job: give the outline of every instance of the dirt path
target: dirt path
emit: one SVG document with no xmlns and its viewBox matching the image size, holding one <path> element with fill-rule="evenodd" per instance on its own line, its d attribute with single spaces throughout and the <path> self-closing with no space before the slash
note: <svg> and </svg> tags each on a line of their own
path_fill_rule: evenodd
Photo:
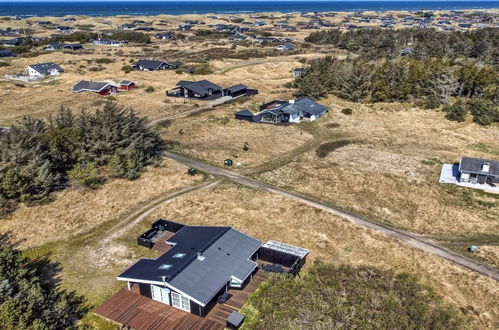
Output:
<svg viewBox="0 0 499 330">
<path fill-rule="evenodd" d="M 223 169 L 183 156 L 167 152 L 164 152 L 164 157 L 177 161 L 190 167 L 198 169 L 212 175 L 222 178 L 262 191 L 274 193 L 303 203 L 349 220 L 354 223 L 380 232 L 388 236 L 402 241 L 411 246 L 432 254 L 443 258 L 475 272 L 492 278 L 499 281 L 499 271 L 491 267 L 482 264 L 453 252 L 447 249 L 430 239 L 408 232 L 398 230 L 339 209 L 320 201 L 294 192 L 290 192 L 228 170 Z"/>
<path fill-rule="evenodd" d="M 109 230 L 112 234 L 107 236 L 99 242 L 103 245 L 107 245 L 107 243 L 121 236 L 131 229 L 158 208 L 179 198 L 186 194 L 211 188 L 219 184 L 222 180 L 218 180 L 213 182 L 206 182 L 193 186 L 188 187 L 183 189 L 158 198 L 149 203 L 125 218 L 118 223 Z"/>
<path fill-rule="evenodd" d="M 222 104 L 226 103 L 244 96 L 245 95 L 241 95 L 236 97 L 226 96 L 220 98 L 212 101 L 208 103 L 204 106 L 199 108 L 196 108 L 175 114 L 158 119 L 152 121 L 147 125 L 153 126 L 169 120 L 171 120 L 185 117 L 199 113 L 211 110 L 215 107 Z"/>
<path fill-rule="evenodd" d="M 313 126 L 313 129 L 309 128 L 305 130 L 312 134 L 313 138 L 296 148 L 284 154 L 275 157 L 268 161 L 258 165 L 243 169 L 239 172 L 243 174 L 252 176 L 277 169 L 290 163 L 300 156 L 316 148 L 322 144 L 331 141 L 337 141 L 343 139 L 348 139 L 348 135 L 340 131 L 334 131 L 330 129 L 318 126 Z"/>
</svg>

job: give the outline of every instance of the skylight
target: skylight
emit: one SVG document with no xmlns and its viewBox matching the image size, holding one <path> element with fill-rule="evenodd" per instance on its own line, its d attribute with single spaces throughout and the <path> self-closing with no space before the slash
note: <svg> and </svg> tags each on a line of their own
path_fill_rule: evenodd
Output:
<svg viewBox="0 0 499 330">
<path fill-rule="evenodd" d="M 173 266 L 170 264 L 163 264 L 157 268 L 159 268 L 159 269 L 163 270 L 167 270 L 171 268 Z"/>
<path fill-rule="evenodd" d="M 175 253 L 173 256 L 173 258 L 182 258 L 187 254 L 183 253 Z"/>
</svg>

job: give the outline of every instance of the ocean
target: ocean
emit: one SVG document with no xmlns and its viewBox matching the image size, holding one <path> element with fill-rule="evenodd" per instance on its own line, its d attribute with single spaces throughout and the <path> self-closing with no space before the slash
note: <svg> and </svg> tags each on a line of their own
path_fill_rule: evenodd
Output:
<svg viewBox="0 0 499 330">
<path fill-rule="evenodd" d="M 450 10 L 499 8 L 499 0 L 487 1 L 88 1 L 58 2 L 30 2 L 14 1 L 0 2 L 0 16 L 18 16 L 23 17 L 40 16 L 55 16 L 76 15 L 99 16 L 131 15 L 150 16 L 164 14 L 174 15 L 189 14 L 226 14 L 272 12 L 318 12 L 367 10 L 372 11 L 403 10 Z"/>
</svg>

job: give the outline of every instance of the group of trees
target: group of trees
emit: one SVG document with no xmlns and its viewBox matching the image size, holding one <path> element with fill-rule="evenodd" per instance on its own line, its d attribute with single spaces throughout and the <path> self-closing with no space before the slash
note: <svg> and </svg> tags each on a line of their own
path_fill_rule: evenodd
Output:
<svg viewBox="0 0 499 330">
<path fill-rule="evenodd" d="M 499 98 L 499 91 L 498 87 L 499 75 L 495 67 L 484 65 L 474 60 L 467 60 L 455 63 L 447 59 L 434 58 L 424 59 L 414 59 L 402 58 L 390 60 L 388 59 L 373 61 L 361 58 L 349 58 L 341 60 L 330 56 L 326 56 L 311 63 L 306 69 L 304 74 L 294 81 L 298 96 L 307 95 L 317 98 L 332 94 L 350 101 L 377 102 L 412 102 L 427 108 L 435 108 L 447 104 L 456 96 L 467 111 L 472 113 L 477 123 L 486 124 L 499 120 L 498 106 Z M 449 119 L 455 117 L 450 114 Z"/>
<path fill-rule="evenodd" d="M 39 330 L 46 329 L 75 329 L 77 321 L 89 310 L 84 304 L 84 299 L 73 292 L 68 292 L 60 289 L 56 280 L 51 273 L 55 265 L 49 264 L 47 260 L 31 260 L 23 256 L 20 251 L 14 249 L 4 244 L 0 244 L 0 328 L 16 330 L 33 329 Z"/>
<path fill-rule="evenodd" d="M 499 31 L 493 28 L 474 30 L 463 33 L 459 32 L 444 33 L 431 29 L 404 29 L 390 30 L 376 28 L 378 29 L 358 29 L 345 32 L 335 29 L 312 32 L 305 40 L 310 43 L 319 44 L 330 44 L 358 55 L 363 58 L 371 60 L 385 58 L 392 59 L 398 57 L 403 49 L 412 48 L 405 55 L 414 59 L 437 58 L 454 59 L 460 57 L 477 59 L 487 64 L 499 64 Z"/>
<path fill-rule="evenodd" d="M 347 265 L 339 266 L 317 262 L 313 265 L 301 279 L 288 276 L 275 276 L 264 282 L 256 293 L 250 297 L 247 320 L 244 325 L 250 329 L 280 329 L 287 328 L 308 329 L 365 328 L 380 329 L 456 329 L 463 325 L 457 310 L 443 302 L 433 289 L 419 283 L 417 278 L 408 274 L 399 274 L 367 266 L 356 268 Z"/>
<path fill-rule="evenodd" d="M 23 118 L 19 123 L 0 135 L 0 210 L 13 205 L 11 201 L 18 201 L 32 203 L 47 201 L 52 191 L 63 188 L 70 182 L 96 188 L 108 178 L 123 178 L 132 180 L 138 177 L 146 165 L 153 164 L 159 160 L 162 149 L 162 143 L 158 134 L 148 127 L 146 119 L 137 117 L 132 109 L 125 109 L 113 103 L 106 103 L 93 114 L 84 112 L 76 116 L 70 109 L 61 109 L 57 115 L 47 121 L 30 117 Z"/>
</svg>

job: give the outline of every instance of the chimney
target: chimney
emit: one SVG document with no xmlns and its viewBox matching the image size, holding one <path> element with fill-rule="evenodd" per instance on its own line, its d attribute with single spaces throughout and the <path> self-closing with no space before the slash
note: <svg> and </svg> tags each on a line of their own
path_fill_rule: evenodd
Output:
<svg viewBox="0 0 499 330">
<path fill-rule="evenodd" d="M 490 164 L 488 163 L 484 163 L 482 166 L 482 172 L 488 173 L 489 172 Z"/>
<path fill-rule="evenodd" d="M 197 256 L 197 260 L 202 261 L 205 259 L 205 258 L 200 251 L 199 253 L 198 251 Z"/>
<path fill-rule="evenodd" d="M 295 102 L 295 100 L 289 100 L 289 104 L 294 104 Z"/>
</svg>

